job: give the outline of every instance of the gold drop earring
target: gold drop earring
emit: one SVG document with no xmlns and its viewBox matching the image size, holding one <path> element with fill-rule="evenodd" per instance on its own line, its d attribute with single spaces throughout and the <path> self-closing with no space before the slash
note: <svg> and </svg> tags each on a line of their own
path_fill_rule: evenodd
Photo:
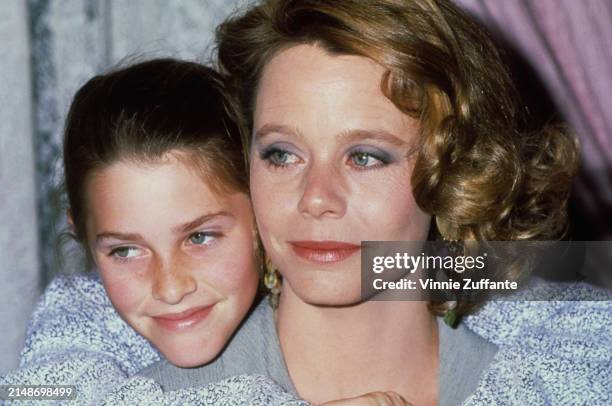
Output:
<svg viewBox="0 0 612 406">
<path fill-rule="evenodd" d="M 275 310 L 278 306 L 280 297 L 281 287 L 281 277 L 277 270 L 274 267 L 269 257 L 266 254 L 265 265 L 264 284 L 269 291 L 269 305 Z"/>
</svg>

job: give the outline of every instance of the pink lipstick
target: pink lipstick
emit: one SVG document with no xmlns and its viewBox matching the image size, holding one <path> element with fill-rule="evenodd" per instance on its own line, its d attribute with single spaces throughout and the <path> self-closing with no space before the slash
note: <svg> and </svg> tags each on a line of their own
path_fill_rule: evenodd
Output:
<svg viewBox="0 0 612 406">
<path fill-rule="evenodd" d="M 360 245 L 336 241 L 290 241 L 289 243 L 296 254 L 300 257 L 309 261 L 317 263 L 332 263 L 341 261 L 349 257 L 357 252 L 361 249 Z"/>
<path fill-rule="evenodd" d="M 176 313 L 163 314 L 158 316 L 154 316 L 153 319 L 161 326 L 172 331 L 179 332 L 191 328 L 206 318 L 213 309 L 215 305 L 197 307 L 186 310 L 182 312 Z"/>
</svg>

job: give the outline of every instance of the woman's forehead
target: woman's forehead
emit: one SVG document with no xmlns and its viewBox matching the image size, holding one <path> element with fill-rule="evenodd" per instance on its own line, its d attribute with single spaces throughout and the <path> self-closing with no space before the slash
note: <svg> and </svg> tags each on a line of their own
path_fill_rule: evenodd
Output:
<svg viewBox="0 0 612 406">
<path fill-rule="evenodd" d="M 337 55 L 331 54 L 319 46 L 304 44 L 289 48 L 278 53 L 264 66 L 258 89 L 258 97 L 263 89 L 267 94 L 286 94 L 291 93 L 295 96 L 317 94 L 333 92 L 367 92 L 374 93 L 378 91 L 384 68 L 368 58 L 350 55 Z M 257 100 L 269 103 L 275 100 Z"/>
<path fill-rule="evenodd" d="M 378 130 L 392 132 L 402 131 L 408 125 L 413 126 L 413 120 L 398 110 L 392 102 L 382 93 L 381 82 L 385 69 L 366 57 L 347 55 L 334 55 L 315 45 L 299 45 L 280 52 L 265 65 L 259 85 L 255 103 L 254 132 L 265 126 L 276 125 L 296 127 L 305 132 L 311 129 L 332 127 L 338 131 L 353 129 Z"/>
</svg>

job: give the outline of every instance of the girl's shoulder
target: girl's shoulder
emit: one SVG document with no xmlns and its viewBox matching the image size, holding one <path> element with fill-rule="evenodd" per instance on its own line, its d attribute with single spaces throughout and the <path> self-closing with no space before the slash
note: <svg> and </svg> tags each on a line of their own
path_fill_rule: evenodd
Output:
<svg viewBox="0 0 612 406">
<path fill-rule="evenodd" d="M 126 375 L 131 375 L 159 359 L 159 355 L 148 342 L 121 319 L 108 298 L 98 275 L 94 273 L 76 273 L 56 276 L 44 291 L 36 306 L 28 325 L 25 347 L 21 355 L 21 367 L 53 356 L 66 355 L 70 353 L 81 352 L 92 354 L 106 355 L 115 360 Z"/>
<path fill-rule="evenodd" d="M 79 273 L 59 274 L 52 279 L 47 286 L 38 301 L 34 315 L 36 317 L 36 311 L 44 307 L 59 306 L 56 310 L 67 308 L 80 308 L 84 305 L 94 305 L 101 308 L 108 307 L 112 307 L 101 282 L 99 274 L 91 272 Z"/>
</svg>

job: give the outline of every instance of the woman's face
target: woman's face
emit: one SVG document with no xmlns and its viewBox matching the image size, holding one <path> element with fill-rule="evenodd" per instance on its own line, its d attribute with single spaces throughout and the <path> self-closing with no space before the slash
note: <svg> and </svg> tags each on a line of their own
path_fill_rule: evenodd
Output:
<svg viewBox="0 0 612 406">
<path fill-rule="evenodd" d="M 88 243 L 111 301 L 118 312 L 132 327 L 155 345 L 169 361 L 179 366 L 190 367 L 207 363 L 220 352 L 241 321 L 252 304 L 258 283 L 258 276 L 254 265 L 253 217 L 249 199 L 244 193 L 219 194 L 205 183 L 195 169 L 187 166 L 173 156 L 169 156 L 165 163 L 144 165 L 127 162 L 118 162 L 96 172 L 86 185 L 87 212 L 86 224 Z"/>
<path fill-rule="evenodd" d="M 253 145 L 251 152 L 251 189 L 254 208 L 262 240 L 269 255 L 284 277 L 284 289 L 290 289 L 303 300 L 312 304 L 337 305 L 354 303 L 360 301 L 360 262 L 359 245 L 362 240 L 425 240 L 429 230 L 430 216 L 419 209 L 412 195 L 410 180 L 415 158 L 414 149 L 419 130 L 418 122 L 400 111 L 383 95 L 380 86 L 384 68 L 365 57 L 330 55 L 317 46 L 299 45 L 280 52 L 268 62 L 263 71 L 255 101 Z"/>
</svg>

